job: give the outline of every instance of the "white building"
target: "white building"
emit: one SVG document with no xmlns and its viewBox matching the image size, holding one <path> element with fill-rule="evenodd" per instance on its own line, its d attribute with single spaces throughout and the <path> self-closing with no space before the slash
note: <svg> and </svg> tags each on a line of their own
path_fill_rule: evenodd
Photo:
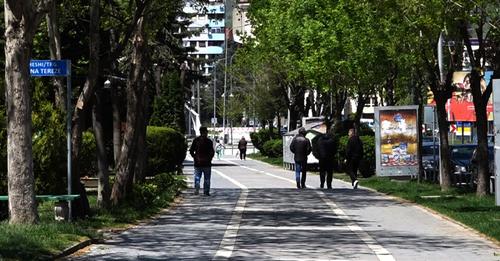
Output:
<svg viewBox="0 0 500 261">
<path fill-rule="evenodd" d="M 225 40 L 226 42 L 225 33 L 226 28 L 225 13 L 225 4 L 223 0 L 209 0 L 209 4 L 200 5 L 200 4 L 190 0 L 186 0 L 184 10 L 184 12 L 193 16 L 190 20 L 192 21 L 188 28 L 189 31 L 195 32 L 192 36 L 183 39 L 183 45 L 197 48 L 194 52 L 188 53 L 191 57 L 207 61 L 201 66 L 200 70 L 202 70 L 204 75 L 208 75 L 212 73 L 213 63 L 217 58 L 222 58 L 224 54 Z"/>
</svg>

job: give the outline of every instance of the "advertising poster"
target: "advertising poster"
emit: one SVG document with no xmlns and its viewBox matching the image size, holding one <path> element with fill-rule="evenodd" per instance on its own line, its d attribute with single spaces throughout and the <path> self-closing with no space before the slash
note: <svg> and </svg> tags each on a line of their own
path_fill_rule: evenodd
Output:
<svg viewBox="0 0 500 261">
<path fill-rule="evenodd" d="M 377 143 L 377 175 L 388 176 L 395 176 L 416 175 L 418 172 L 418 159 L 417 155 L 418 151 L 417 118 L 418 108 L 414 106 L 403 106 L 395 107 L 384 107 L 376 109 L 376 118 L 377 122 L 376 127 L 377 135 L 376 139 Z"/>
</svg>

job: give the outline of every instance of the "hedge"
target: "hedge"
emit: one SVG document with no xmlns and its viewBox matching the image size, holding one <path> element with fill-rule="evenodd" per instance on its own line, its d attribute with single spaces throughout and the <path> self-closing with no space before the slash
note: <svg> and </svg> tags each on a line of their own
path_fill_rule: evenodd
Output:
<svg viewBox="0 0 500 261">
<path fill-rule="evenodd" d="M 261 151 L 262 154 L 269 157 L 278 157 L 283 155 L 283 144 L 282 139 L 273 139 L 265 142 Z"/>
<path fill-rule="evenodd" d="M 179 132 L 171 128 L 165 127 L 147 126 L 147 155 L 148 159 L 146 176 L 152 176 L 161 173 L 174 171 L 180 169 L 187 153 L 187 144 L 183 135 Z"/>
<path fill-rule="evenodd" d="M 364 154 L 359 166 L 359 171 L 363 177 L 367 177 L 372 176 L 375 172 L 375 141 L 374 136 L 359 136 L 363 144 L 363 148 Z M 348 136 L 342 136 L 339 140 L 339 144 L 338 148 L 337 159 L 341 166 L 340 170 L 345 171 L 345 167 L 343 163 L 345 159 L 345 155 L 346 147 L 348 139 Z"/>
<path fill-rule="evenodd" d="M 254 132 L 250 133 L 250 135 L 252 143 L 259 151 L 263 152 L 264 148 L 264 145 L 267 141 L 275 139 L 281 139 L 281 137 L 277 129 L 273 129 L 273 130 L 272 134 L 269 129 L 262 129 L 257 132 Z"/>
</svg>

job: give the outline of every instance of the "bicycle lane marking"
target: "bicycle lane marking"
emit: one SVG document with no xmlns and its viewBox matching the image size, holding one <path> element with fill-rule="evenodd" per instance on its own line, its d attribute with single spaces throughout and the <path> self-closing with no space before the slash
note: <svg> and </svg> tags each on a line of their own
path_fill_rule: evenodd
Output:
<svg viewBox="0 0 500 261">
<path fill-rule="evenodd" d="M 325 195 L 323 191 L 319 190 L 315 187 L 308 187 L 311 189 L 315 189 L 317 193 L 320 197 L 330 208 L 334 213 L 346 223 L 347 227 L 361 239 L 375 254 L 380 261 L 393 261 L 395 260 L 391 253 L 381 245 L 372 237 L 358 225 L 341 209 L 331 200 Z M 226 161 L 236 165 L 237 165 L 246 169 L 258 172 L 269 176 L 288 181 L 295 184 L 295 181 L 263 171 L 240 165 L 240 164 L 229 161 Z"/>
<path fill-rule="evenodd" d="M 248 188 L 242 184 L 230 177 L 215 169 L 212 169 L 213 172 L 226 179 L 237 186 L 242 189 L 242 191 L 239 197 L 234 210 L 232 214 L 231 219 L 228 224 L 222 240 L 215 255 L 212 260 L 217 260 L 230 258 L 233 252 L 237 237 L 242 217 L 245 207 L 248 195 Z"/>
</svg>

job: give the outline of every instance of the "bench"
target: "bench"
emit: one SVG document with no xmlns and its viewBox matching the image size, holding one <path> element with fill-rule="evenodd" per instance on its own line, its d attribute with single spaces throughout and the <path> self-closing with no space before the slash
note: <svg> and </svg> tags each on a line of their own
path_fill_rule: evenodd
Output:
<svg viewBox="0 0 500 261">
<path fill-rule="evenodd" d="M 55 201 L 54 212 L 55 216 L 55 220 L 68 220 L 69 214 L 68 206 L 67 202 L 72 201 L 80 197 L 80 195 L 78 194 L 67 194 L 65 195 L 37 195 L 35 196 L 37 200 L 37 201 L 41 202 L 48 201 Z M 0 201 L 8 201 L 8 196 L 6 195 L 0 195 Z"/>
</svg>

